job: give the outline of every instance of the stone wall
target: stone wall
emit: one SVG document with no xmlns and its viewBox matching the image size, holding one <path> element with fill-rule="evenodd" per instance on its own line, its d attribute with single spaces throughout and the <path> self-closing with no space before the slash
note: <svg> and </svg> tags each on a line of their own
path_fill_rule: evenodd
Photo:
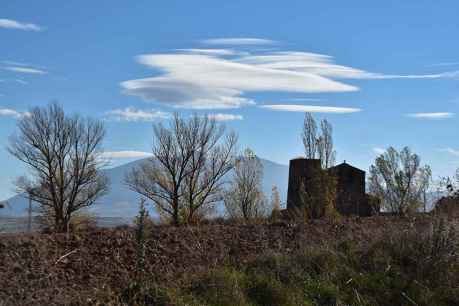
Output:
<svg viewBox="0 0 459 306">
<path fill-rule="evenodd" d="M 301 203 L 300 195 L 300 191 L 303 185 L 306 191 L 309 189 L 308 187 L 313 179 L 314 178 L 314 174 L 321 170 L 321 164 L 319 159 L 312 159 L 298 158 L 290 160 L 289 171 L 289 178 L 287 198 L 287 209 L 292 209 L 296 207 Z"/>
<path fill-rule="evenodd" d="M 336 209 L 340 214 L 345 215 L 372 216 L 379 211 L 379 204 L 371 197 L 365 193 L 366 188 L 365 183 L 365 172 L 344 162 L 337 166 L 328 169 L 329 173 L 335 176 L 337 181 L 336 200 L 335 205 Z M 314 159 L 297 158 L 290 161 L 289 170 L 289 180 L 287 200 L 287 209 L 297 208 L 301 204 L 300 191 L 303 184 L 306 191 L 311 188 L 311 184 L 318 171 L 322 171 L 320 160 Z"/>
</svg>

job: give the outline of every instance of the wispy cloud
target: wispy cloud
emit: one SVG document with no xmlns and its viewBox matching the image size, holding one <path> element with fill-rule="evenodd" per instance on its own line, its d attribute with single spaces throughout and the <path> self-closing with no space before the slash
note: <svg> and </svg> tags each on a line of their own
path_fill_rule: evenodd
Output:
<svg viewBox="0 0 459 306">
<path fill-rule="evenodd" d="M 454 117 L 455 114 L 450 112 L 430 112 L 428 113 L 415 113 L 407 114 L 408 118 L 409 117 L 420 119 L 433 119 L 431 120 L 438 119 L 446 119 Z"/>
<path fill-rule="evenodd" d="M 9 67 L 4 67 L 4 69 L 10 71 L 19 73 L 32 74 L 41 74 L 39 75 L 47 74 L 47 72 L 43 70 L 35 68 L 29 67 L 23 67 L 11 66 L 7 66 Z"/>
<path fill-rule="evenodd" d="M 383 154 L 387 151 L 383 148 L 379 147 L 374 147 L 373 146 L 372 151 L 375 153 L 379 155 Z"/>
<path fill-rule="evenodd" d="M 256 104 L 252 100 L 243 96 L 245 92 L 275 91 L 308 93 L 323 92 L 339 92 L 356 91 L 356 87 L 332 80 L 315 74 L 268 68 L 237 62 L 230 60 L 211 56 L 190 54 L 150 54 L 137 57 L 137 61 L 146 66 L 164 71 L 163 75 L 155 77 L 125 81 L 121 83 L 124 93 L 140 97 L 146 100 L 155 101 L 177 107 L 193 108 L 197 109 L 236 108 L 243 106 Z"/>
<path fill-rule="evenodd" d="M 151 157 L 153 153 L 138 151 L 106 151 L 101 154 L 101 158 L 112 159 L 133 158 L 142 158 Z"/>
<path fill-rule="evenodd" d="M 26 116 L 28 116 L 31 114 L 27 112 L 20 112 L 12 109 L 6 108 L 0 108 L 0 117 L 11 117 L 16 119 L 20 119 Z"/>
<path fill-rule="evenodd" d="M 255 65 L 266 68 L 287 70 L 291 71 L 312 73 L 326 77 L 338 79 L 426 79 L 449 78 L 459 77 L 459 71 L 451 71 L 433 74 L 388 74 L 372 72 L 342 65 L 335 64 L 332 56 L 307 52 L 286 51 L 276 52 L 268 54 L 247 56 L 239 59 L 239 62 Z"/>
<path fill-rule="evenodd" d="M 16 82 L 22 85 L 27 85 L 28 83 L 28 82 L 21 79 L 15 79 Z"/>
<path fill-rule="evenodd" d="M 232 54 L 234 50 L 220 49 L 182 49 L 177 52 L 158 54 L 147 54 L 136 57 L 137 62 L 160 72 L 162 74 L 147 78 L 129 80 L 121 83 L 122 90 L 126 94 L 140 97 L 145 100 L 164 104 L 174 107 L 202 109 L 219 109 L 238 108 L 256 103 L 245 95 L 252 92 L 326 93 L 331 92 L 347 92 L 360 90 L 356 86 L 344 83 L 340 80 L 349 79 L 422 79 L 459 78 L 459 71 L 455 71 L 432 74 L 388 74 L 373 72 L 337 64 L 332 56 L 307 52 L 287 51 L 280 52 L 276 51 L 256 52 L 249 54 Z"/>
<path fill-rule="evenodd" d="M 221 45 L 269 45 L 276 44 L 277 42 L 269 39 L 253 38 L 214 38 L 216 39 L 211 39 L 203 40 L 202 42 L 206 44 Z"/>
<path fill-rule="evenodd" d="M 120 121 L 139 122 L 143 121 L 144 122 L 148 122 L 160 119 L 166 119 L 170 117 L 169 113 L 156 110 L 142 110 L 136 109 L 132 107 L 128 107 L 123 109 L 116 109 L 106 112 L 107 119 L 112 120 Z"/>
<path fill-rule="evenodd" d="M 28 31 L 42 31 L 43 29 L 42 27 L 32 23 L 25 23 L 14 20 L 8 19 L 0 19 L 0 28 L 12 29 Z"/>
<path fill-rule="evenodd" d="M 243 116 L 242 115 L 226 114 L 220 113 L 216 113 L 218 114 L 210 114 L 207 116 L 211 119 L 218 121 L 230 121 L 239 120 L 243 120 Z"/>
<path fill-rule="evenodd" d="M 323 101 L 323 99 L 317 98 L 292 98 L 288 99 L 289 101 L 296 102 L 318 102 Z"/>
<path fill-rule="evenodd" d="M 263 105 L 259 106 L 259 107 L 275 111 L 303 112 L 320 113 L 331 113 L 340 114 L 360 112 L 362 110 L 359 108 L 337 107 L 325 106 L 303 105 L 287 104 L 278 104 L 274 105 Z"/>
<path fill-rule="evenodd" d="M 6 60 L 1 62 L 3 63 L 3 64 L 11 66 L 25 66 L 25 67 L 29 66 L 29 67 L 33 66 L 33 65 L 26 63 L 16 61 L 12 61 Z"/>
<path fill-rule="evenodd" d="M 459 65 L 459 62 L 443 62 L 441 63 L 432 64 L 429 66 L 434 67 L 440 67 L 451 66 L 455 66 Z"/>
<path fill-rule="evenodd" d="M 445 149 L 440 149 L 439 151 L 448 153 L 455 156 L 459 156 L 459 150 L 458 150 L 451 148 L 443 148 Z"/>
<path fill-rule="evenodd" d="M 219 56 L 229 56 L 236 55 L 247 54 L 249 53 L 234 50 L 230 49 L 177 49 L 177 51 L 189 53 L 194 54 L 210 55 Z"/>
</svg>

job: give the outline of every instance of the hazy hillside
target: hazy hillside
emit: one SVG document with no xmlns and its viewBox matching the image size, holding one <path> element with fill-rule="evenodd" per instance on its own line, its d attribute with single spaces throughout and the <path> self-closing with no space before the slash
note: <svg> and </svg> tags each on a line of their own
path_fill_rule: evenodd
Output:
<svg viewBox="0 0 459 306">
<path fill-rule="evenodd" d="M 116 217 L 131 218 L 137 214 L 138 208 L 139 195 L 129 190 L 123 183 L 124 174 L 131 169 L 145 160 L 143 159 L 105 170 L 104 171 L 111 181 L 111 187 L 109 193 L 98 201 L 98 203 L 91 207 L 90 211 L 101 217 Z M 283 202 L 286 198 L 288 179 L 288 166 L 278 164 L 268 160 L 262 159 L 264 170 L 263 189 L 267 197 L 270 198 L 272 186 L 277 185 Z M 27 215 L 28 201 L 21 196 L 16 196 L 8 200 L 9 205 L 4 209 L 0 210 L 0 216 L 11 216 L 18 217 Z"/>
</svg>

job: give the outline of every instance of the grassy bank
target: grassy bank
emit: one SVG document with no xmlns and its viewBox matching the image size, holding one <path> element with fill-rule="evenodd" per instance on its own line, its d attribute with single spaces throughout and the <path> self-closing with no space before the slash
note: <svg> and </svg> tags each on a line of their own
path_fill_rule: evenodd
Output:
<svg viewBox="0 0 459 306">
<path fill-rule="evenodd" d="M 157 226 L 148 229 L 141 254 L 132 229 L 106 230 L 86 232 L 67 237 L 60 235 L 14 235 L 3 237 L 0 243 L 0 278 L 3 282 L 0 298 L 5 304 L 40 305 L 64 304 L 125 305 L 372 305 L 459 305 L 458 225 L 457 220 L 443 221 L 428 217 L 405 219 L 376 217 L 364 219 L 344 219 L 339 222 L 316 221 L 310 224 L 218 225 L 214 224 L 196 227 L 180 227 Z"/>
</svg>

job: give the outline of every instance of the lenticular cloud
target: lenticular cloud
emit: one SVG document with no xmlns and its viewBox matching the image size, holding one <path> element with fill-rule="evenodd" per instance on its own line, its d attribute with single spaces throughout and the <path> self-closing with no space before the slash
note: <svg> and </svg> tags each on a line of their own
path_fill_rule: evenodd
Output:
<svg viewBox="0 0 459 306">
<path fill-rule="evenodd" d="M 215 56 L 196 54 L 150 54 L 137 57 L 138 62 L 146 66 L 161 70 L 163 74 L 155 77 L 131 80 L 121 83 L 124 93 L 140 97 L 146 100 L 158 102 L 178 107 L 205 109 L 222 108 L 236 108 L 255 103 L 251 99 L 244 97 L 244 92 L 262 92 L 269 91 L 311 93 L 356 91 L 356 87 L 332 80 L 314 73 L 293 71 L 287 69 L 266 67 L 256 64 L 239 62 L 235 59 L 225 59 Z"/>
<path fill-rule="evenodd" d="M 236 108 L 256 104 L 253 100 L 246 96 L 251 92 L 325 93 L 330 92 L 344 92 L 357 91 L 358 87 L 344 83 L 340 80 L 351 79 L 424 79 L 443 78 L 457 76 L 458 72 L 449 72 L 436 74 L 416 75 L 411 74 L 405 75 L 374 73 L 347 66 L 336 64 L 333 57 L 315 53 L 286 51 L 280 52 L 253 52 L 222 49 L 178 49 L 174 53 L 158 54 L 147 54 L 136 57 L 137 62 L 160 73 L 148 78 L 135 79 L 122 82 L 121 86 L 125 94 L 140 97 L 147 101 L 152 101 L 175 107 L 199 109 L 215 109 Z"/>
</svg>

